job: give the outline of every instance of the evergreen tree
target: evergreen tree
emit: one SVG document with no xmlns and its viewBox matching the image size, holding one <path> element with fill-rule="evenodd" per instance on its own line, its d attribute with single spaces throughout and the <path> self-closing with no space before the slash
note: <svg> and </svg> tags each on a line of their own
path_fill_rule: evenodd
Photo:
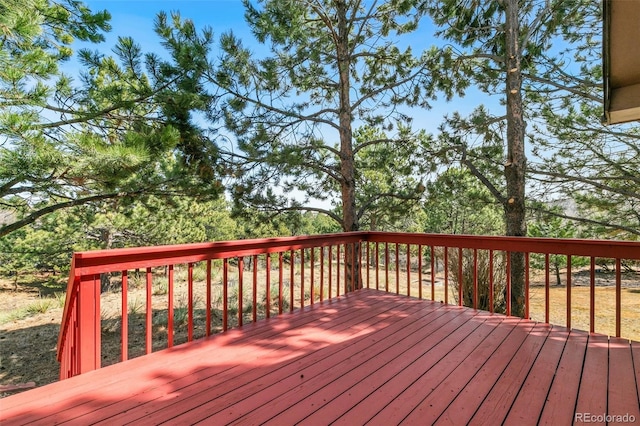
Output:
<svg viewBox="0 0 640 426">
<path fill-rule="evenodd" d="M 429 2 L 428 12 L 440 29 L 438 34 L 453 43 L 452 54 L 452 79 L 467 79 L 479 89 L 489 95 L 499 94 L 500 101 L 505 107 L 504 113 L 496 115 L 481 105 L 468 118 L 455 114 L 446 121 L 442 128 L 441 140 L 445 142 L 442 152 L 455 152 L 457 157 L 491 192 L 494 197 L 502 204 L 505 216 L 505 233 L 510 236 L 526 236 L 526 222 L 525 175 L 527 166 L 525 145 L 526 121 L 532 112 L 527 90 L 535 84 L 536 90 L 558 91 L 557 80 L 540 78 L 541 70 L 561 70 L 565 68 L 548 53 L 554 43 L 571 42 L 569 27 L 582 23 L 583 8 L 588 2 L 580 1 L 550 0 L 545 2 L 508 0 L 481 3 L 469 0 L 445 0 Z M 520 316 L 524 314 L 524 284 L 525 262 L 523 253 L 511 253 L 512 314 Z M 497 164 L 503 161 L 502 179 L 496 179 Z"/>
<path fill-rule="evenodd" d="M 371 202 L 358 205 L 359 153 L 367 147 L 372 154 L 376 146 L 385 146 L 388 152 L 411 152 L 420 157 L 420 140 L 410 130 L 411 118 L 401 111 L 401 105 L 427 108 L 437 85 L 432 70 L 437 50 L 414 54 L 411 48 L 401 49 L 398 43 L 402 36 L 415 30 L 422 15 L 419 1 L 393 0 L 371 4 L 352 0 L 323 1 L 264 0 L 255 5 L 245 0 L 247 20 L 254 34 L 268 54 L 253 55 L 232 33 L 224 34 L 221 43 L 224 55 L 219 72 L 211 79 L 228 93 L 226 108 L 227 127 L 238 137 L 240 181 L 234 190 L 235 201 L 241 206 L 249 205 L 275 211 L 302 209 L 319 211 L 333 217 L 345 231 L 357 231 L 366 208 L 380 204 Z M 375 129 L 371 139 L 359 140 L 354 133 L 357 126 Z M 338 211 L 310 206 L 312 200 L 328 201 L 335 200 Z M 417 198 L 403 191 L 387 194 L 396 199 Z M 346 254 L 347 261 L 358 256 L 349 247 Z M 402 170 L 389 170 L 395 175 L 401 175 Z"/>
<path fill-rule="evenodd" d="M 131 38 L 120 38 L 111 57 L 85 50 L 77 56 L 86 72 L 76 80 L 60 72 L 59 64 L 72 56 L 71 44 L 76 39 L 98 42 L 107 28 L 108 12 L 93 14 L 81 2 L 71 1 L 60 3 L 44 0 L 34 0 L 20 3 L 1 2 L 3 35 L 0 54 L 0 198 L 3 210 L 11 212 L 14 220 L 0 226 L 0 236 L 6 235 L 60 209 L 118 199 L 128 202 L 147 195 L 170 196 L 180 193 L 217 197 L 223 189 L 219 179 L 224 170 L 219 164 L 214 140 L 195 124 L 192 113 L 199 111 L 213 113 L 215 98 L 202 93 L 197 86 L 207 65 L 206 58 L 213 38 L 210 29 L 197 36 L 192 23 L 174 15 L 170 18 L 161 13 L 156 23 L 156 30 L 167 50 L 169 60 L 150 54 L 145 55 Z"/>
</svg>

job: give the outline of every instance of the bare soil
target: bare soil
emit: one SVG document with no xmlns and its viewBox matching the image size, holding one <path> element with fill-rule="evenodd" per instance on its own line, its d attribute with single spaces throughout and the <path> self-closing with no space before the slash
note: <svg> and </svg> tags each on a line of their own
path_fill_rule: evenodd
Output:
<svg viewBox="0 0 640 426">
<path fill-rule="evenodd" d="M 27 384 L 38 386 L 58 380 L 58 364 L 56 360 L 56 346 L 63 309 L 54 296 L 53 292 L 45 287 L 34 284 L 21 284 L 16 287 L 12 281 L 0 280 L 0 386 Z M 31 313 L 27 312 L 30 307 L 50 305 L 44 313 L 38 313 L 35 308 L 31 308 Z M 7 392 L 0 392 L 1 397 L 8 396 Z"/>
</svg>

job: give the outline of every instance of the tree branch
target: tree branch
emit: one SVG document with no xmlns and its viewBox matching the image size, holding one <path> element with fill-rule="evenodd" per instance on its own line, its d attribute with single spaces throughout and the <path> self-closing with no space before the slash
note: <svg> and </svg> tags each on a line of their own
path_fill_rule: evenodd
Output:
<svg viewBox="0 0 640 426">
<path fill-rule="evenodd" d="M 399 199 L 405 201 L 417 201 L 420 197 L 413 195 L 406 195 L 395 193 L 380 193 L 372 197 L 366 202 L 358 209 L 357 216 L 358 220 L 361 219 L 364 214 L 371 205 L 375 202 L 383 198 L 392 198 Z"/>
<path fill-rule="evenodd" d="M 540 208 L 530 207 L 529 206 L 529 210 L 541 213 L 550 215 L 556 217 L 570 220 L 582 223 L 586 223 L 601 226 L 608 228 L 616 229 L 628 232 L 635 235 L 640 235 L 640 230 L 636 228 L 629 227 L 621 225 L 612 224 L 608 222 L 604 222 L 596 220 L 579 217 L 576 217 L 563 214 Z"/>
<path fill-rule="evenodd" d="M 2 237 L 34 222 L 39 218 L 45 215 L 61 209 L 72 207 L 85 204 L 92 202 L 119 198 L 132 195 L 140 194 L 142 191 L 133 192 L 101 194 L 74 200 L 51 205 L 36 211 L 25 217 L 19 220 L 4 226 L 0 227 L 0 237 Z"/>
<path fill-rule="evenodd" d="M 505 197 L 489 180 L 467 157 L 466 149 L 462 149 L 462 156 L 461 163 L 468 167 L 472 174 L 483 183 L 495 198 L 503 205 L 508 201 Z"/>
<path fill-rule="evenodd" d="M 575 181 L 583 183 L 605 191 L 611 192 L 626 196 L 630 198 L 640 199 L 640 194 L 634 191 L 627 190 L 623 188 L 614 188 L 608 185 L 605 185 L 594 180 L 576 175 L 571 176 L 561 173 L 554 172 L 550 171 L 538 170 L 534 169 L 530 171 L 536 174 Z"/>
<path fill-rule="evenodd" d="M 274 211 L 277 215 L 289 211 L 302 211 L 317 212 L 328 216 L 338 222 L 342 227 L 343 223 L 342 218 L 333 212 L 328 210 L 316 207 L 306 206 L 295 206 L 291 207 L 283 207 L 275 208 L 268 211 Z"/>
</svg>

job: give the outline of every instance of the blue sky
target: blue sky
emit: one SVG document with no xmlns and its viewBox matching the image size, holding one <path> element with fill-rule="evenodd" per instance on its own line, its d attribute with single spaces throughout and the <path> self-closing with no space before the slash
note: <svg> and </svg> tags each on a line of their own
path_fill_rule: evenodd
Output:
<svg viewBox="0 0 640 426">
<path fill-rule="evenodd" d="M 106 9 L 112 14 L 111 24 L 113 28 L 107 40 L 106 46 L 113 46 L 116 36 L 130 36 L 144 47 L 158 47 L 158 38 L 153 31 L 153 22 L 158 12 L 163 11 L 168 12 L 179 11 L 182 17 L 192 19 L 199 29 L 209 25 L 214 31 L 216 36 L 231 29 L 244 39 L 246 37 L 251 37 L 244 20 L 244 9 L 240 0 L 184 0 L 180 1 L 170 0 L 85 0 L 85 4 L 95 11 Z"/>
<path fill-rule="evenodd" d="M 184 0 L 180 1 L 170 0 L 85 0 L 85 4 L 95 11 L 105 9 L 112 14 L 111 24 L 113 28 L 105 43 L 99 46 L 90 46 L 90 48 L 108 51 L 115 45 L 118 36 L 130 36 L 141 45 L 144 52 L 154 52 L 162 54 L 163 49 L 158 43 L 158 38 L 153 31 L 154 18 L 159 11 L 179 11 L 182 17 L 192 19 L 198 29 L 208 26 L 212 28 L 216 38 L 226 31 L 233 30 L 236 36 L 240 37 L 246 46 L 254 46 L 259 49 L 244 19 L 244 8 L 240 0 Z M 477 95 L 470 90 L 464 100 L 458 99 L 449 104 L 443 101 L 435 102 L 432 109 L 421 114 L 425 124 L 414 123 L 418 126 L 433 132 L 445 112 L 458 110 L 466 115 L 482 102 L 487 102 L 486 95 Z M 435 43 L 432 35 L 433 29 L 427 22 L 416 33 L 404 36 L 409 38 L 414 52 L 419 52 Z"/>
</svg>

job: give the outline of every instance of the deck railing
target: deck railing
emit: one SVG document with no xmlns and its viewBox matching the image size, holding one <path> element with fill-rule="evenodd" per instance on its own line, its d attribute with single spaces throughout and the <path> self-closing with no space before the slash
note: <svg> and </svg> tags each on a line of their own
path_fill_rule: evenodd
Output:
<svg viewBox="0 0 640 426">
<path fill-rule="evenodd" d="M 493 237 L 428 234 L 356 232 L 336 234 L 84 252 L 74 254 L 58 345 L 58 359 L 61 363 L 61 380 L 105 365 L 210 335 L 214 333 L 344 295 L 355 285 L 496 312 L 511 314 L 510 253 L 524 253 L 525 262 L 524 315 L 536 320 L 626 337 L 640 335 L 634 315 L 640 308 L 640 288 L 634 267 L 640 259 L 640 244 L 632 242 L 593 240 Z M 627 290 L 623 301 L 623 287 L 634 287 Z"/>
</svg>

